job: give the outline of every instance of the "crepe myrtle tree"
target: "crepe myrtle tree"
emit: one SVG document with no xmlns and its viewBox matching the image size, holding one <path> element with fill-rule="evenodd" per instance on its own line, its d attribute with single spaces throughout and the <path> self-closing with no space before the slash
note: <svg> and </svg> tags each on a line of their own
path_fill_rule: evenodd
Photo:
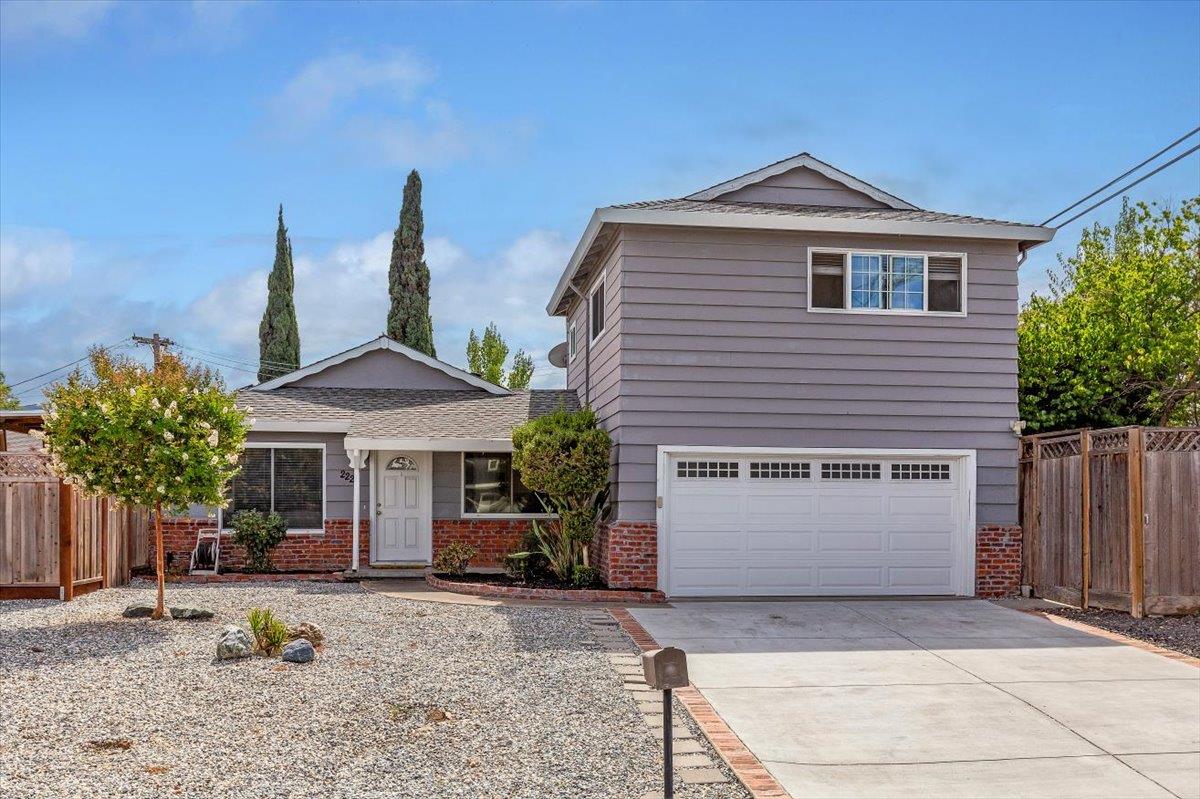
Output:
<svg viewBox="0 0 1200 799">
<path fill-rule="evenodd" d="M 611 439 L 607 431 L 599 428 L 595 412 L 588 408 L 573 412 L 561 408 L 513 429 L 513 465 L 526 486 L 542 495 L 547 510 L 558 517 L 545 524 L 535 522 L 533 526 L 541 551 L 558 577 L 579 584 L 594 582 L 597 574 L 589 565 L 588 550 L 596 529 L 607 492 L 610 463 Z"/>
<path fill-rule="evenodd" d="M 152 618 L 161 619 L 164 612 L 164 563 L 162 523 L 163 508 L 182 509 L 191 504 L 224 507 L 224 489 L 236 472 L 248 429 L 246 413 L 236 407 L 234 395 L 226 391 L 219 376 L 205 368 L 189 365 L 172 355 L 164 355 L 154 370 L 128 357 L 115 357 L 98 347 L 90 353 L 91 375 L 78 370 L 47 394 L 43 437 L 54 473 L 86 495 L 108 495 L 120 503 L 155 508 L 157 599 Z"/>
</svg>

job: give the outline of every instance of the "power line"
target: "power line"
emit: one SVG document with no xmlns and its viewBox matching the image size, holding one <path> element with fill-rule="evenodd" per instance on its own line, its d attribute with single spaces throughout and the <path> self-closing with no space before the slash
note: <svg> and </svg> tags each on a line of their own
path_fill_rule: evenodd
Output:
<svg viewBox="0 0 1200 799">
<path fill-rule="evenodd" d="M 269 360 L 263 360 L 256 362 L 251 359 L 208 350 L 184 344 L 178 344 L 176 345 L 189 351 L 248 365 L 256 365 L 260 363 L 270 366 L 274 366 L 291 371 L 297 368 L 295 365 L 277 361 Z"/>
<path fill-rule="evenodd" d="M 1057 225 L 1056 229 L 1062 228 L 1123 193 L 1182 159 L 1200 150 L 1200 145 L 1197 145 L 1188 150 L 1120 189 L 1095 203 L 1069 219 Z"/>
<path fill-rule="evenodd" d="M 1046 219 L 1040 225 L 1045 226 L 1055 219 L 1070 211 L 1131 174 L 1200 131 L 1200 127 L 1197 127 L 1180 137 L 1141 162 L 1066 208 Z M 1067 222 L 1056 227 L 1064 227 Z"/>
<path fill-rule="evenodd" d="M 48 371 L 14 383 L 10 384 L 10 389 L 14 389 L 19 386 L 74 366 L 90 358 L 90 353 L 76 360 Z M 101 347 L 101 351 L 107 351 L 128 346 L 125 342 Z"/>
<path fill-rule="evenodd" d="M 184 347 L 189 353 L 190 357 L 210 365 L 225 367 L 256 374 L 259 370 L 253 362 L 236 358 L 231 356 L 225 356 L 213 353 L 207 353 L 194 348 Z M 291 367 L 284 367 L 262 366 L 261 370 L 272 375 L 283 375 L 295 370 Z"/>
</svg>

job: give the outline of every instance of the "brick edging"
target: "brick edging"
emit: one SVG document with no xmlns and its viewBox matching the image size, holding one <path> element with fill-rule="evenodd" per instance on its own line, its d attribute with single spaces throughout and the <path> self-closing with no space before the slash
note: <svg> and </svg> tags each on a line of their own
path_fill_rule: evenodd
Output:
<svg viewBox="0 0 1200 799">
<path fill-rule="evenodd" d="M 341 572 L 269 573 L 236 573 L 204 574 L 167 574 L 163 577 L 167 583 L 205 583 L 280 582 L 293 580 L 313 582 L 341 582 L 345 580 Z M 148 577 L 153 580 L 153 573 Z"/>
<path fill-rule="evenodd" d="M 755 799 L 791 799 L 790 795 L 724 721 L 707 700 L 694 686 L 674 690 L 674 695 L 678 698 L 692 716 L 711 745 Z M 608 612 L 643 651 L 659 648 L 659 644 L 625 608 L 610 608 Z"/>
<path fill-rule="evenodd" d="M 432 574 L 427 574 L 425 579 L 430 586 L 439 590 L 488 598 L 506 598 L 510 599 L 616 603 L 657 604 L 665 603 L 665 597 L 660 591 L 646 591 L 591 589 L 565 589 L 523 588 L 475 583 L 456 582 L 442 579 Z"/>
<path fill-rule="evenodd" d="M 1152 643 L 1120 634 L 1109 630 L 1055 614 L 1035 609 L 1018 609 L 1022 612 L 1042 617 L 1056 624 L 1085 632 L 1165 657 L 1200 669 L 1200 659 L 1183 653 L 1161 647 Z"/>
</svg>

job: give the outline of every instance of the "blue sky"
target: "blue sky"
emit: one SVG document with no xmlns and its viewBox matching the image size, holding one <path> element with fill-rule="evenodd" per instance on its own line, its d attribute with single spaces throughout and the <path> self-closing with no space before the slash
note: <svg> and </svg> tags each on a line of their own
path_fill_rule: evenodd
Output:
<svg viewBox="0 0 1200 799">
<path fill-rule="evenodd" d="M 372 337 L 385 326 L 387 258 L 406 173 L 421 170 L 438 355 L 461 365 L 467 329 L 496 321 L 509 342 L 539 356 L 538 385 L 558 385 L 563 377 L 540 358 L 562 336 L 561 323 L 543 314 L 549 291 L 595 206 L 680 195 L 804 150 L 925 208 L 1036 222 L 1076 200 L 1200 121 L 1200 3 L 1006 4 L 518 4 L 30 3 L 9 1 L 0 8 L 0 365 L 12 382 L 78 358 L 88 346 L 155 330 L 250 369 L 273 249 L 275 209 L 282 201 L 295 248 L 303 358 L 310 361 Z M 1200 192 L 1200 158 L 1194 156 L 1134 189 L 1133 198 L 1176 202 Z M 1045 284 L 1045 269 L 1077 242 L 1081 221 L 1032 254 L 1021 274 L 1023 295 Z M 252 375 L 228 368 L 229 381 L 240 386 Z M 1112 219 L 1115 203 L 1083 221 Z"/>
</svg>

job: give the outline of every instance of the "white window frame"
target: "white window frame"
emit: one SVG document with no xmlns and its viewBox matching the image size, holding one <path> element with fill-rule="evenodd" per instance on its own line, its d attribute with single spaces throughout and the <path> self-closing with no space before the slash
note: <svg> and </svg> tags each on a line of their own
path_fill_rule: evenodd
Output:
<svg viewBox="0 0 1200 799">
<path fill-rule="evenodd" d="M 806 281 L 807 310 L 812 313 L 849 314 L 867 314 L 903 316 L 967 317 L 967 295 L 968 257 L 965 252 L 954 252 L 876 249 L 868 248 L 808 247 L 807 252 L 807 274 Z M 851 286 L 851 258 L 853 254 L 910 257 L 919 257 L 923 259 L 923 309 L 850 308 Z M 928 311 L 929 261 L 931 257 L 961 258 L 960 285 L 960 311 Z M 813 252 L 843 254 L 844 283 L 843 288 L 843 308 L 814 307 L 812 286 L 813 272 Z"/>
<path fill-rule="evenodd" d="M 587 330 L 589 345 L 593 344 L 603 337 L 608 328 L 606 322 L 607 310 L 606 281 L 606 269 L 601 271 L 599 276 L 587 293 L 586 320 L 588 326 Z M 592 301 L 597 292 L 601 293 L 604 312 L 601 316 L 600 322 L 602 326 L 598 333 L 591 335 L 594 327 L 593 308 Z"/>
<path fill-rule="evenodd" d="M 536 513 L 478 513 L 466 511 L 465 498 L 465 457 L 467 453 L 464 449 L 460 454 L 460 479 L 459 484 L 460 518 L 471 519 L 547 519 L 556 518 L 555 514 L 542 512 Z M 508 456 L 510 460 L 510 472 L 512 468 L 511 463 L 512 454 L 511 450 L 501 452 L 488 452 L 497 456 Z M 472 450 L 472 452 L 482 452 L 479 450 Z"/>
<path fill-rule="evenodd" d="M 568 363 L 573 362 L 576 358 L 578 354 L 577 322 L 573 321 L 568 325 L 567 335 L 568 351 Z"/>
<path fill-rule="evenodd" d="M 248 442 L 244 444 L 244 449 L 321 449 L 321 507 L 322 525 L 321 529 L 313 528 L 287 528 L 286 535 L 325 535 L 324 524 L 328 519 L 327 509 L 328 485 L 327 447 L 325 443 L 299 442 Z M 232 528 L 225 526 L 229 518 L 222 513 L 222 535 L 232 534 Z M 274 473 L 272 456 L 271 487 L 271 503 L 272 509 L 274 504 Z"/>
</svg>

